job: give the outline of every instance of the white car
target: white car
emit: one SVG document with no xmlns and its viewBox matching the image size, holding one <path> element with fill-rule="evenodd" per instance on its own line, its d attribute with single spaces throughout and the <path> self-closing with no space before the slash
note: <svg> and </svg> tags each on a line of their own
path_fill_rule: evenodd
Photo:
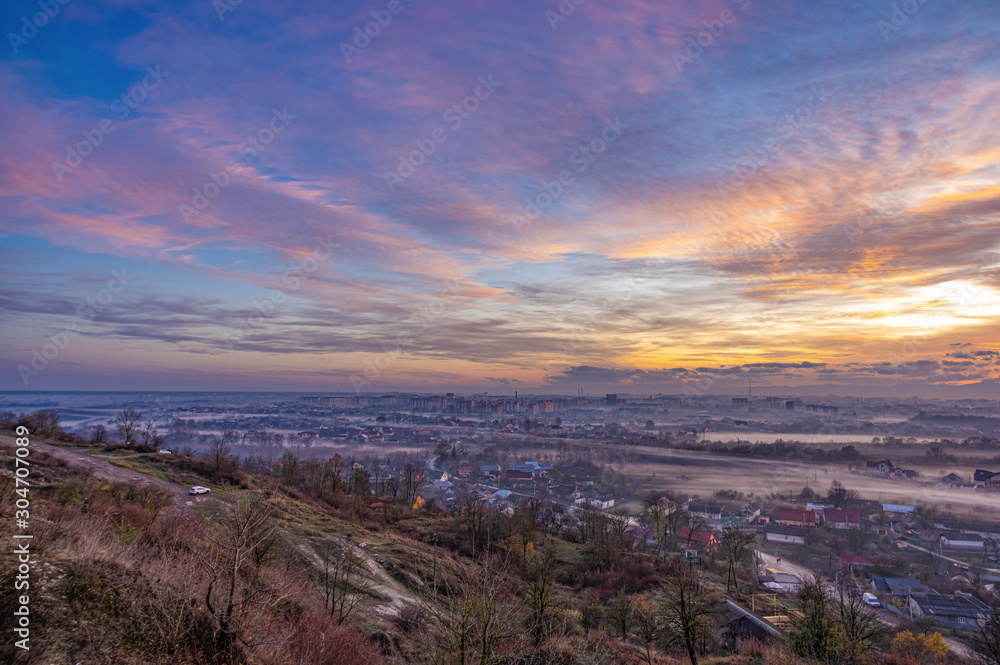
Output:
<svg viewBox="0 0 1000 665">
<path fill-rule="evenodd" d="M 167 449 L 161 449 L 157 450 L 158 455 L 159 454 L 172 454 L 172 451 L 171 451 Z"/>
<path fill-rule="evenodd" d="M 873 607 L 881 607 L 881 603 L 874 594 L 870 593 L 864 593 L 862 597 L 863 601 L 869 605 Z"/>
<path fill-rule="evenodd" d="M 202 486 L 194 486 L 189 489 L 189 494 L 194 495 L 198 495 L 208 493 L 210 492 L 210 489 Z"/>
</svg>

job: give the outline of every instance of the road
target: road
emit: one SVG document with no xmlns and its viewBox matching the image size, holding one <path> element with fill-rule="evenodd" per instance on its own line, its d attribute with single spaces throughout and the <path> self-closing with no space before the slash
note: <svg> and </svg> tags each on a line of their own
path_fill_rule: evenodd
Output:
<svg viewBox="0 0 1000 665">
<path fill-rule="evenodd" d="M 174 507 L 178 510 L 189 510 L 193 505 L 209 500 L 207 495 L 196 496 L 188 495 L 188 487 L 178 485 L 153 476 L 117 466 L 110 463 L 111 459 L 126 459 L 122 457 L 114 458 L 92 455 L 59 447 L 51 444 L 31 440 L 30 450 L 46 453 L 52 457 L 63 461 L 71 468 L 116 482 L 154 486 L 170 493 L 174 500 Z M 0 435 L 0 443 L 6 450 L 12 450 L 15 446 L 15 441 L 11 437 Z"/>
<path fill-rule="evenodd" d="M 802 566 L 783 560 L 779 565 L 774 555 L 757 551 L 765 567 L 771 567 L 780 572 L 789 573 L 797 576 L 804 581 L 812 579 L 817 573 Z M 877 618 L 884 624 L 895 627 L 899 626 L 908 618 L 899 616 L 883 606 L 880 610 L 875 611 Z M 953 652 L 964 658 L 971 658 L 973 654 L 966 645 L 948 636 L 943 636 L 944 641 L 949 645 Z M 832 598 L 836 589 L 832 583 L 823 581 L 823 585 Z"/>
<path fill-rule="evenodd" d="M 951 557 L 945 556 L 934 551 L 906 542 L 906 549 L 913 549 L 931 554 L 946 561 L 956 564 L 964 568 L 968 568 L 975 567 L 984 571 L 996 574 L 1000 574 L 1000 570 L 986 567 L 980 564 L 965 562 Z"/>
</svg>

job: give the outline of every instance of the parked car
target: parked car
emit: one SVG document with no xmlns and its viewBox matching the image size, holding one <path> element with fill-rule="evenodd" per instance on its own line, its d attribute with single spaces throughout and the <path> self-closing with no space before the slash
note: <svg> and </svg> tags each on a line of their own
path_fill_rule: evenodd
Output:
<svg viewBox="0 0 1000 665">
<path fill-rule="evenodd" d="M 198 495 L 208 493 L 210 492 L 210 489 L 202 486 L 194 486 L 189 489 L 189 494 L 194 495 Z"/>
<path fill-rule="evenodd" d="M 160 449 L 156 452 L 159 454 L 172 454 L 172 451 L 171 451 L 167 449 Z"/>
<path fill-rule="evenodd" d="M 862 598 L 864 602 L 873 607 L 881 607 L 881 603 L 874 594 L 870 593 L 864 593 Z"/>
</svg>

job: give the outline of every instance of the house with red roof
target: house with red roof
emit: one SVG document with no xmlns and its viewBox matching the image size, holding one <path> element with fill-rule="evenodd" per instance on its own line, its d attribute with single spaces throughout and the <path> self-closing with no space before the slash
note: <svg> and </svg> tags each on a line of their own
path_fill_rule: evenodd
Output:
<svg viewBox="0 0 1000 665">
<path fill-rule="evenodd" d="M 817 520 L 817 515 L 813 510 L 803 509 L 783 508 L 779 508 L 777 521 L 781 524 L 788 525 L 811 527 L 816 526 Z"/>
<path fill-rule="evenodd" d="M 690 527 L 682 527 L 678 532 L 678 542 L 686 546 L 687 544 L 696 545 L 707 550 L 714 550 L 718 545 L 718 540 L 712 531 L 702 530 L 697 530 L 692 533 Z"/>
<path fill-rule="evenodd" d="M 842 530 L 855 529 L 860 529 L 862 524 L 860 511 L 848 510 L 835 509 L 825 509 L 823 512 L 823 522 L 832 529 Z"/>
</svg>

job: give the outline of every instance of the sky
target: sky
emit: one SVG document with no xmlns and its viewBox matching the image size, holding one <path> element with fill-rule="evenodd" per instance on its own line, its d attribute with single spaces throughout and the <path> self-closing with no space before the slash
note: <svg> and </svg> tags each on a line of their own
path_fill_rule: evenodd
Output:
<svg viewBox="0 0 1000 665">
<path fill-rule="evenodd" d="M 0 390 L 304 390 L 377 393 L 396 390 L 561 393 L 741 392 L 751 380 L 760 394 L 822 394 L 997 398 L 1000 373 L 1000 146 L 996 141 L 1000 118 L 1000 7 L 995 0 L 680 1 L 656 0 L 281 2 L 82 0 L 9 0 L 0 11 L 0 96 Z"/>
</svg>

